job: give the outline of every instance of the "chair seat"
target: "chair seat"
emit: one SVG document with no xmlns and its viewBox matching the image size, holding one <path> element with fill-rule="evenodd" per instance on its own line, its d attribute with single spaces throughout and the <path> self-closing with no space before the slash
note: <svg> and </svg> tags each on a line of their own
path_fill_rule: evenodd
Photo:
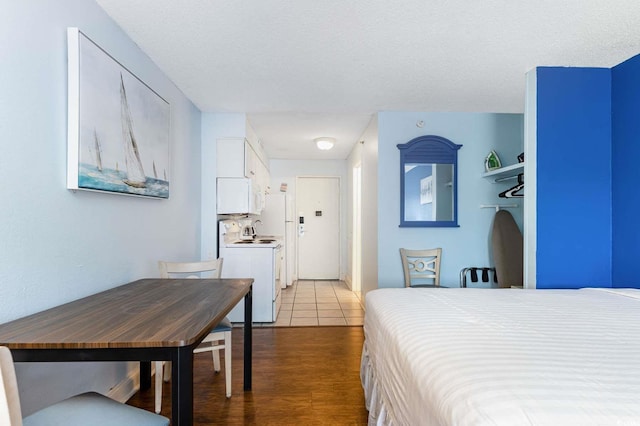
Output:
<svg viewBox="0 0 640 426">
<path fill-rule="evenodd" d="M 125 425 L 146 426 L 169 426 L 169 419 L 141 409 L 123 404 L 94 392 L 89 392 L 67 399 L 37 412 L 23 419 L 23 426 L 73 426 L 77 425 L 108 426 L 121 426 Z"/>
<path fill-rule="evenodd" d="M 221 322 L 212 329 L 211 328 L 210 333 L 219 332 L 231 331 L 232 327 L 232 324 L 229 319 L 225 317 Z"/>
</svg>

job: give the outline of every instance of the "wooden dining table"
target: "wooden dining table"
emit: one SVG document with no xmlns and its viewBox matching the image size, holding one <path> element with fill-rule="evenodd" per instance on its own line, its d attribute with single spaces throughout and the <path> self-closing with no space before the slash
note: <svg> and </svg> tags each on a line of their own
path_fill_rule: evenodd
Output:
<svg viewBox="0 0 640 426">
<path fill-rule="evenodd" d="M 141 279 L 114 288 L 0 325 L 0 345 L 9 347 L 15 362 L 122 361 L 140 361 L 141 388 L 149 388 L 151 381 L 151 361 L 167 360 L 173 362 L 171 390 L 172 408 L 171 414 L 173 426 L 193 424 L 193 350 L 239 301 L 244 298 L 245 323 L 244 332 L 244 391 L 251 390 L 252 338 L 252 279 Z"/>
</svg>

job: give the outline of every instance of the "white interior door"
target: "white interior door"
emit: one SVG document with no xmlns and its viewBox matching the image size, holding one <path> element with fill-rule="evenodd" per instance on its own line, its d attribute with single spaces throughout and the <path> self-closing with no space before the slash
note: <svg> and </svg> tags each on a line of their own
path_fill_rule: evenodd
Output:
<svg viewBox="0 0 640 426">
<path fill-rule="evenodd" d="M 340 215 L 339 208 L 340 193 L 339 178 L 335 177 L 302 177 L 297 179 L 296 187 L 298 239 L 298 279 L 321 279 L 338 280 L 340 252 L 339 240 L 340 232 L 339 219 Z"/>
</svg>

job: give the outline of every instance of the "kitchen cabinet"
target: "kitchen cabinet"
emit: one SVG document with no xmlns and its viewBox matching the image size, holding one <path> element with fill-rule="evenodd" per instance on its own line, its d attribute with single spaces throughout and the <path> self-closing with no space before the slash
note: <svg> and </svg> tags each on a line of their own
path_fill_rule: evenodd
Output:
<svg viewBox="0 0 640 426">
<path fill-rule="evenodd" d="M 218 214 L 260 214 L 264 207 L 264 197 L 262 192 L 258 186 L 250 179 L 246 178 L 217 178 L 217 191 L 216 210 Z"/>
<path fill-rule="evenodd" d="M 264 207 L 265 196 L 269 191 L 269 182 L 270 178 L 268 169 L 260 157 L 248 141 L 242 138 L 226 138 L 217 140 L 217 166 L 218 188 L 218 205 L 217 214 L 241 213 L 260 214 Z M 236 190 L 249 191 L 235 196 L 235 200 L 247 200 L 243 211 L 237 211 L 239 205 L 234 203 L 233 207 L 229 207 L 227 198 L 230 190 L 227 186 L 232 186 Z M 228 184 L 226 180 L 231 178 L 236 179 L 244 178 L 250 181 L 249 185 L 241 184 Z M 221 182 L 224 187 L 220 188 Z"/>
</svg>

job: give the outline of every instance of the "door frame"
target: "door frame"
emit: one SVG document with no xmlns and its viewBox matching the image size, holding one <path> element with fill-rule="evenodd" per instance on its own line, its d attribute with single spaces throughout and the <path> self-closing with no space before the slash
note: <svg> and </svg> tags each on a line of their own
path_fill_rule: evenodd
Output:
<svg viewBox="0 0 640 426">
<path fill-rule="evenodd" d="M 362 167 L 359 161 L 352 169 L 352 234 L 351 286 L 351 290 L 360 296 L 362 291 L 361 281 L 362 279 Z"/>
</svg>

